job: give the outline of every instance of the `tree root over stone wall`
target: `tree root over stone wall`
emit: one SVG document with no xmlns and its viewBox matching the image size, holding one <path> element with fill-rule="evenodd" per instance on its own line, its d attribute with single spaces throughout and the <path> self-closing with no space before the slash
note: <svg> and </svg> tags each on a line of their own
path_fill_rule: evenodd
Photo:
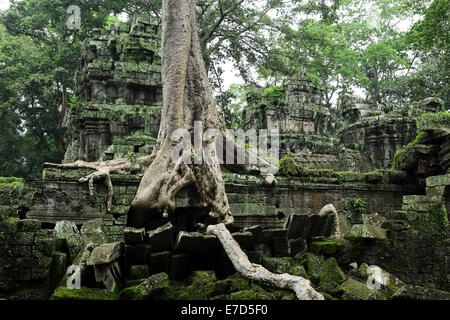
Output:
<svg viewBox="0 0 450 320">
<path fill-rule="evenodd" d="M 244 277 L 262 284 L 265 285 L 274 286 L 283 289 L 288 289 L 294 291 L 299 300 L 324 300 L 323 296 L 312 288 L 309 281 L 301 277 L 292 275 L 286 273 L 282 274 L 275 274 L 270 272 L 260 265 L 256 264 L 250 262 L 247 256 L 242 250 L 237 242 L 233 238 L 224 224 L 208 225 L 207 232 L 216 236 L 222 244 L 223 248 L 233 264 L 236 270 Z"/>
</svg>

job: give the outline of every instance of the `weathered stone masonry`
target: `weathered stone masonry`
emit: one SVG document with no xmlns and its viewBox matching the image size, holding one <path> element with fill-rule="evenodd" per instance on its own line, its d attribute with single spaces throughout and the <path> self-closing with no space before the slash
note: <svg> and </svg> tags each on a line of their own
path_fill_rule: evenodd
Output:
<svg viewBox="0 0 450 320">
<path fill-rule="evenodd" d="M 357 179 L 361 177 L 354 176 L 352 181 L 338 183 L 335 179 L 323 177 L 314 179 L 288 178 L 280 178 L 276 186 L 266 186 L 263 178 L 245 175 L 225 174 L 226 187 L 231 209 L 236 221 L 236 226 L 254 225 L 259 224 L 268 228 L 282 227 L 287 217 L 292 214 L 317 214 L 324 204 L 332 203 L 339 209 L 344 209 L 344 199 L 350 200 L 359 197 L 367 203 L 367 211 L 384 215 L 393 210 L 400 210 L 404 194 L 417 194 L 417 188 L 412 185 L 402 184 L 402 177 L 390 177 L 392 172 L 385 172 L 386 179 L 383 183 L 381 176 L 377 174 L 366 176 L 365 179 L 378 179 L 378 183 L 368 183 Z M 35 182 L 34 186 L 42 196 L 30 208 L 27 217 L 37 219 L 46 223 L 53 224 L 61 220 L 70 220 L 79 225 L 88 220 L 100 217 L 104 219 L 109 236 L 113 239 L 120 239 L 125 223 L 126 215 L 137 190 L 141 177 L 136 175 L 111 175 L 114 188 L 114 196 L 111 214 L 107 213 L 106 208 L 107 190 L 103 184 L 95 184 L 94 198 L 90 196 L 87 184 L 79 184 L 78 179 L 90 173 L 90 170 L 66 170 L 47 168 L 44 172 L 44 181 L 40 182 Z M 189 207 L 189 198 L 185 191 L 178 196 L 177 207 Z"/>
</svg>

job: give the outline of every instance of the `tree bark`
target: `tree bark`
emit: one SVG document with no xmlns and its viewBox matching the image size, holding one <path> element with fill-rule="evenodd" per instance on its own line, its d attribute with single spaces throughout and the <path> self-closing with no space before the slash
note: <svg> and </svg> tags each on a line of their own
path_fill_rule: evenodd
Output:
<svg viewBox="0 0 450 320">
<path fill-rule="evenodd" d="M 142 215 L 162 215 L 166 217 L 175 211 L 175 195 L 184 188 L 190 187 L 194 188 L 200 199 L 198 206 L 207 210 L 212 221 L 229 223 L 233 222 L 223 181 L 219 160 L 216 153 L 216 139 L 221 138 L 214 135 L 203 141 L 202 147 L 197 150 L 195 156 L 201 159 L 201 164 L 187 164 L 182 156 L 176 162 L 171 159 L 175 147 L 179 141 L 173 141 L 172 136 L 175 130 L 182 128 L 192 133 L 195 122 L 202 122 L 203 130 L 214 129 L 226 136 L 224 126 L 219 117 L 214 101 L 201 51 L 196 22 L 196 0 L 181 1 L 173 0 L 167 0 L 163 2 L 162 16 L 163 32 L 162 47 L 163 108 L 162 119 L 156 147 L 153 152 L 154 160 L 145 173 L 131 207 L 130 214 L 131 219 L 143 220 Z"/>
<path fill-rule="evenodd" d="M 150 163 L 143 176 L 127 217 L 128 226 L 140 226 L 151 217 L 166 218 L 176 210 L 175 196 L 183 189 L 190 188 L 194 190 L 196 195 L 194 206 L 209 214 L 204 223 L 209 224 L 223 223 L 228 224 L 234 222 L 230 211 L 220 164 L 217 152 L 221 152 L 228 157 L 229 153 L 239 154 L 245 154 L 245 159 L 258 159 L 257 164 L 246 163 L 238 166 L 246 171 L 264 168 L 276 168 L 269 159 L 253 148 L 247 148 L 242 144 L 237 143 L 233 137 L 227 133 L 216 108 L 202 55 L 196 20 L 196 0 L 164 0 L 162 12 L 162 55 L 163 109 L 157 143 L 151 156 L 135 160 L 141 164 Z M 117 159 L 113 161 L 98 162 L 93 164 L 78 161 L 63 167 L 90 168 L 98 171 L 80 180 L 91 183 L 102 178 L 110 189 L 109 173 L 131 169 L 138 171 L 128 159 Z M 192 150 L 182 150 L 186 152 L 180 157 L 173 160 L 174 151 L 178 151 L 178 147 L 182 137 L 173 138 L 180 128 L 188 132 L 190 146 L 195 146 L 193 133 L 196 122 L 202 124 L 202 133 L 209 132 L 209 137 L 203 134 L 201 145 L 195 149 L 195 160 L 199 159 L 200 163 L 192 164 L 184 160 L 186 156 L 190 157 Z M 108 195 L 108 208 L 111 208 L 112 190 Z M 217 150 L 217 142 L 221 142 L 225 150 Z M 46 163 L 47 167 L 62 167 L 62 165 Z"/>
<path fill-rule="evenodd" d="M 294 291 L 299 300 L 324 300 L 323 296 L 312 288 L 309 281 L 301 277 L 292 275 L 286 273 L 282 274 L 276 274 L 272 273 L 260 265 L 251 263 L 246 255 L 242 250 L 237 242 L 233 238 L 224 224 L 208 225 L 207 232 L 216 236 L 222 244 L 224 249 L 237 271 L 246 278 L 260 283 L 264 285 L 274 286 L 283 289 L 288 289 Z"/>
</svg>

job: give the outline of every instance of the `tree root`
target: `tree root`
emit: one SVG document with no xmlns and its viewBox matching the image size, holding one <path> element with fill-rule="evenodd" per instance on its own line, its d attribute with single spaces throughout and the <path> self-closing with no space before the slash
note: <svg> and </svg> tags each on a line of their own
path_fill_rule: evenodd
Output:
<svg viewBox="0 0 450 320">
<path fill-rule="evenodd" d="M 89 189 L 91 198 L 94 194 L 94 181 L 99 181 L 103 180 L 108 189 L 107 206 L 107 212 L 111 211 L 112 202 L 114 194 L 113 187 L 110 176 L 111 173 L 124 174 L 127 170 L 136 171 L 142 171 L 144 166 L 154 159 L 151 157 L 148 156 L 139 158 L 132 162 L 128 159 L 118 159 L 100 162 L 87 162 L 79 160 L 73 163 L 66 164 L 44 163 L 43 167 L 46 168 L 73 169 L 80 169 L 82 168 L 96 170 L 92 173 L 79 179 L 80 183 L 88 182 Z"/>
<path fill-rule="evenodd" d="M 286 273 L 282 274 L 275 274 L 270 272 L 260 265 L 251 263 L 246 255 L 242 250 L 237 242 L 233 238 L 224 224 L 208 225 L 207 232 L 216 236 L 222 244 L 224 249 L 237 271 L 246 278 L 260 283 L 264 285 L 274 286 L 283 289 L 288 289 L 294 291 L 299 300 L 324 300 L 323 296 L 312 288 L 309 281 L 301 277 L 292 275 Z"/>
<path fill-rule="evenodd" d="M 333 237 L 337 238 L 338 239 L 342 237 L 339 217 L 336 209 L 334 205 L 332 204 L 328 204 L 322 208 L 319 214 L 319 216 L 323 216 L 329 214 L 333 214 L 335 219 L 334 226 L 334 230 Z"/>
</svg>

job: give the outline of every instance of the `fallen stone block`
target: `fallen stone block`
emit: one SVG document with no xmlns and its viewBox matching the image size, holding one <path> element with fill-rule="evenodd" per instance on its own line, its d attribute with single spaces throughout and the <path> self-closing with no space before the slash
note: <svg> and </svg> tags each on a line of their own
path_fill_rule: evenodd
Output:
<svg viewBox="0 0 450 320">
<path fill-rule="evenodd" d="M 173 244 L 173 227 L 170 222 L 158 228 L 147 233 L 148 238 L 148 242 L 152 247 L 153 252 L 159 252 L 167 250 L 172 250 Z"/>
<path fill-rule="evenodd" d="M 361 300 L 368 300 L 371 295 L 377 290 L 373 289 L 370 289 L 367 284 L 368 283 L 361 282 L 351 277 L 341 284 L 341 288 L 344 292 Z"/>
<path fill-rule="evenodd" d="M 136 279 L 141 279 L 148 278 L 149 276 L 149 269 L 148 265 L 134 265 L 136 266 L 131 266 L 129 274 L 129 279 L 133 280 Z"/>
<path fill-rule="evenodd" d="M 282 274 L 283 273 L 288 273 L 288 272 L 290 268 L 290 262 L 287 261 L 279 258 L 265 257 L 263 257 L 262 261 L 262 265 L 268 270 L 274 273 Z"/>
<path fill-rule="evenodd" d="M 118 259 L 123 254 L 124 242 L 114 242 L 112 243 L 103 244 L 94 248 L 89 258 L 88 265 L 94 265 L 107 264 L 112 262 Z"/>
<path fill-rule="evenodd" d="M 375 214 L 362 214 L 363 224 L 353 225 L 350 232 L 350 236 L 371 239 L 384 239 L 386 236 L 386 230 L 382 228 L 382 224 L 387 220 L 385 218 L 379 215 Z"/>
<path fill-rule="evenodd" d="M 255 241 L 251 232 L 236 232 L 238 233 L 233 233 L 232 236 L 238 243 L 243 250 L 249 251 L 254 250 L 255 246 Z"/>
<path fill-rule="evenodd" d="M 94 265 L 95 279 L 97 283 L 102 283 L 106 288 L 110 292 L 114 292 L 122 286 L 123 282 L 123 277 L 121 269 L 119 265 L 118 261 L 113 261 L 113 262 L 101 264 Z"/>
<path fill-rule="evenodd" d="M 178 235 L 175 244 L 174 248 L 176 253 L 182 253 L 191 254 L 195 256 L 206 256 L 217 252 L 221 247 L 220 243 L 215 236 L 211 235 L 204 235 L 197 232 L 192 232 L 190 233 L 182 231 Z"/>
<path fill-rule="evenodd" d="M 119 298 L 122 300 L 148 300 L 154 298 L 160 291 L 169 286 L 169 279 L 167 273 L 159 273 L 154 275 L 153 275 L 143 281 L 139 285 L 132 287 L 126 288 L 120 292 Z"/>
<path fill-rule="evenodd" d="M 125 245 L 124 254 L 126 258 L 126 262 L 127 266 L 140 265 L 149 264 L 150 260 L 150 256 L 152 252 L 152 248 L 150 245 L 144 244 L 141 244 L 133 246 L 127 245 Z"/>
<path fill-rule="evenodd" d="M 95 245 L 99 245 L 108 242 L 108 238 L 106 233 L 104 229 L 104 220 L 101 218 L 90 220 L 84 223 L 81 228 L 81 234 L 84 239 L 85 243 L 91 242 Z"/>
<path fill-rule="evenodd" d="M 262 242 L 266 244 L 270 244 L 272 243 L 272 239 L 275 238 L 286 237 L 287 235 L 288 230 L 286 229 L 266 229 L 268 230 L 263 230 L 262 235 Z"/>
<path fill-rule="evenodd" d="M 289 244 L 290 252 L 292 257 L 293 256 L 294 257 L 298 255 L 299 256 L 303 255 L 308 249 L 307 243 L 305 239 L 301 238 L 297 238 L 299 239 L 292 239 L 288 240 Z"/>
<path fill-rule="evenodd" d="M 130 245 L 135 245 L 140 244 L 144 242 L 145 232 L 145 228 L 138 229 L 130 227 L 128 227 L 124 229 L 124 238 L 125 244 Z"/>
<path fill-rule="evenodd" d="M 242 232 L 248 232 L 252 233 L 254 240 L 256 244 L 261 244 L 263 241 L 263 237 L 262 232 L 263 234 L 263 229 L 261 226 L 257 225 L 256 226 L 244 227 L 242 230 Z"/>
<path fill-rule="evenodd" d="M 186 276 L 190 273 L 191 269 L 190 260 L 189 255 L 185 254 L 174 254 L 176 255 L 172 255 L 169 274 L 170 278 L 182 278 Z"/>
<path fill-rule="evenodd" d="M 149 270 L 150 274 L 154 274 L 162 272 L 168 273 L 169 271 L 172 254 L 171 252 L 167 251 L 166 252 L 154 253 L 150 255 Z"/>
<path fill-rule="evenodd" d="M 284 236 L 276 236 L 272 238 L 272 242 L 273 254 L 276 257 L 287 257 L 291 255 L 290 251 L 290 247 L 288 241 L 288 239 Z"/>
</svg>

